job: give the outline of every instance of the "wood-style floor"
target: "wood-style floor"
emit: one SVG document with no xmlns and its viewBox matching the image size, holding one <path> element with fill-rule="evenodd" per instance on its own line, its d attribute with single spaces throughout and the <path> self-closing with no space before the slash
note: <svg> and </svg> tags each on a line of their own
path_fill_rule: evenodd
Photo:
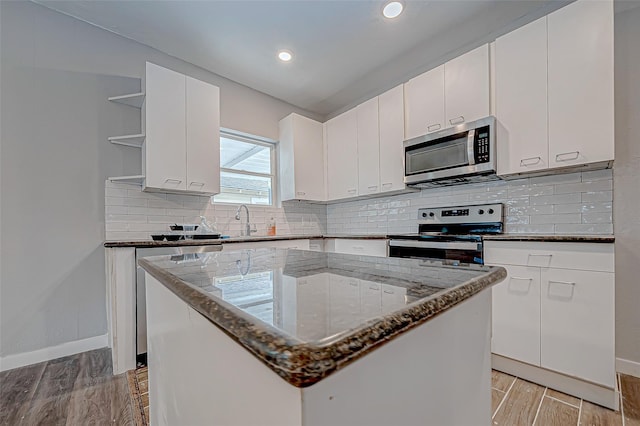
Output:
<svg viewBox="0 0 640 426">
<path fill-rule="evenodd" d="M 0 425 L 133 425 L 132 411 L 126 376 L 124 375 L 112 376 L 111 355 L 109 348 L 105 348 L 11 370 L 0 373 Z"/>
<path fill-rule="evenodd" d="M 580 399 L 497 371 L 492 371 L 492 401 L 493 425 L 518 426 L 567 426 L 571 425 L 604 426 L 640 426 L 640 378 L 618 374 L 618 381 L 621 392 L 621 409 L 617 412 L 603 408 Z"/>
<path fill-rule="evenodd" d="M 148 425 L 149 409 L 147 368 L 139 369 L 126 375 L 112 376 L 110 350 L 105 348 L 0 373 L 0 425 Z M 621 411 L 615 412 L 576 398 L 494 370 L 492 376 L 492 425 L 519 426 L 581 426 L 640 426 L 640 378 L 622 375 L 618 376 L 621 393 Z"/>
</svg>

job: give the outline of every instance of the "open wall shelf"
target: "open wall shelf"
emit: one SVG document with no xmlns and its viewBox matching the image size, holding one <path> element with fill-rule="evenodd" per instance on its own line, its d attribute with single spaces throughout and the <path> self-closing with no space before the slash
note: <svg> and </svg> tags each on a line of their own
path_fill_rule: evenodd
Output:
<svg viewBox="0 0 640 426">
<path fill-rule="evenodd" d="M 145 134 L 134 134 L 132 135 L 126 135 L 122 136 L 110 137 L 108 139 L 111 143 L 139 148 L 141 148 L 144 142 L 145 138 Z"/>
<path fill-rule="evenodd" d="M 145 98 L 145 92 L 140 92 L 138 93 L 128 94 L 124 95 L 109 97 L 108 100 L 114 102 L 132 106 L 137 108 L 141 108 Z"/>
</svg>

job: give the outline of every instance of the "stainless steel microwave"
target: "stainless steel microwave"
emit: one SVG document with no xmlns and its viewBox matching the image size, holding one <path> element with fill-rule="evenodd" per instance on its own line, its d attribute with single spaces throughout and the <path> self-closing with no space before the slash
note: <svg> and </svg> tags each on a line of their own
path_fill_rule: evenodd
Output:
<svg viewBox="0 0 640 426">
<path fill-rule="evenodd" d="M 465 123 L 437 132 L 414 138 L 404 142 L 405 185 L 424 187 L 444 186 L 468 182 L 474 182 L 498 179 L 496 175 L 496 151 L 495 147 L 496 121 L 495 117 L 490 116 L 473 122 Z"/>
</svg>

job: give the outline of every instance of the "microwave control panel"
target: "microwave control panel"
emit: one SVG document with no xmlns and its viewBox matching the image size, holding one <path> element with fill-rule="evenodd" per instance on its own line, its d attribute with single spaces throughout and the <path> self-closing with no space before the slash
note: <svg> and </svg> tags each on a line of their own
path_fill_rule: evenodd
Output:
<svg viewBox="0 0 640 426">
<path fill-rule="evenodd" d="M 484 126 L 486 127 L 479 128 L 475 130 L 474 147 L 474 159 L 476 164 L 481 163 L 486 163 L 490 161 L 490 137 L 489 126 Z"/>
</svg>

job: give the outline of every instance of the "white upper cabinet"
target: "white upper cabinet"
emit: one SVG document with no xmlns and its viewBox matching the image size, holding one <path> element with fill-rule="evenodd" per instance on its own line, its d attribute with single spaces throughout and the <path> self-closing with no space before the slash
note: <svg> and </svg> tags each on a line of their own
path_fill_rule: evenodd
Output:
<svg viewBox="0 0 640 426">
<path fill-rule="evenodd" d="M 186 190 L 210 194 L 220 193 L 220 179 L 219 166 L 220 162 L 219 109 L 219 89 L 220 88 L 187 76 L 186 81 L 186 157 L 187 161 L 186 172 Z"/>
<path fill-rule="evenodd" d="M 380 191 L 383 192 L 401 190 L 405 189 L 404 180 L 404 163 L 403 159 L 404 153 L 403 147 L 404 135 L 404 95 L 403 86 L 400 85 L 378 96 L 379 127 L 380 145 L 380 166 L 379 170 L 380 178 Z"/>
<path fill-rule="evenodd" d="M 186 117 L 185 104 L 186 100 L 185 81 L 185 76 L 181 74 L 147 62 L 146 69 L 146 87 L 145 114 L 146 140 L 144 145 L 145 171 L 145 189 L 150 189 L 176 191 L 186 190 Z"/>
<path fill-rule="evenodd" d="M 497 140 L 498 148 L 498 174 L 511 174 L 528 172 L 548 168 L 547 81 L 547 18 L 543 17 L 497 39 L 495 44 L 496 100 L 496 114 L 502 127 Z"/>
<path fill-rule="evenodd" d="M 328 171 L 327 176 L 328 188 L 328 199 L 333 200 L 357 196 L 358 188 L 358 167 L 357 136 L 357 117 L 356 110 L 352 109 L 326 122 L 325 126 L 327 145 Z"/>
<path fill-rule="evenodd" d="M 445 96 L 445 127 L 450 127 L 465 122 L 469 122 L 489 116 L 490 112 L 490 84 L 489 45 L 486 44 L 445 63 L 444 68 Z"/>
<path fill-rule="evenodd" d="M 446 128 L 445 121 L 445 75 L 444 64 L 409 80 L 404 86 L 405 124 L 405 139 L 410 139 Z"/>
<path fill-rule="evenodd" d="M 147 191 L 184 192 L 199 194 L 214 194 L 220 191 L 219 172 L 219 91 L 217 87 L 150 63 L 146 64 L 146 98 L 144 106 L 146 137 L 143 147 L 145 181 L 143 189 Z"/>
<path fill-rule="evenodd" d="M 548 15 L 548 86 L 549 128 L 549 159 L 551 167 L 561 167 L 614 160 L 614 106 L 613 15 L 613 2 L 579 0 Z"/>
<path fill-rule="evenodd" d="M 378 98 L 376 97 L 365 102 L 355 107 L 357 119 L 357 145 L 358 179 L 358 195 L 374 194 L 380 192 L 380 141 L 378 111 Z"/>
<path fill-rule="evenodd" d="M 279 162 L 281 193 L 281 199 L 284 201 L 293 199 L 319 201 L 326 200 L 323 124 L 297 114 L 293 113 L 281 120 L 279 124 Z"/>
</svg>

